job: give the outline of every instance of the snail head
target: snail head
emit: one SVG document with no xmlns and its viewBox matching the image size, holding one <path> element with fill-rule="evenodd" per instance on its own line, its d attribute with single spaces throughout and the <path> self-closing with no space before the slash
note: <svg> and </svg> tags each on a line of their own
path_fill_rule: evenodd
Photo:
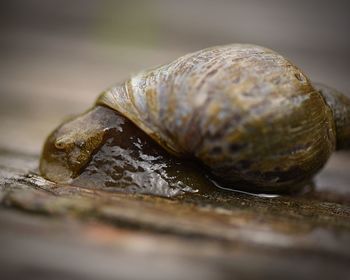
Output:
<svg viewBox="0 0 350 280">
<path fill-rule="evenodd" d="M 43 176 L 52 181 L 60 183 L 69 183 L 69 181 L 79 175 L 81 171 L 90 161 L 93 155 L 103 143 L 109 131 L 116 128 L 122 121 L 121 117 L 118 122 L 118 115 L 112 110 L 101 106 L 97 106 L 81 115 L 67 121 L 54 130 L 47 139 L 44 145 L 42 155 L 40 161 L 40 171 Z"/>
</svg>

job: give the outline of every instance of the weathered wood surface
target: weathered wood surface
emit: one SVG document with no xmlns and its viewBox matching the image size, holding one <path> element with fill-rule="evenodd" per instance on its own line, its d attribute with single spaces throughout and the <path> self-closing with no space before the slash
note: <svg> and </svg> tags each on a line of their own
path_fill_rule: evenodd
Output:
<svg viewBox="0 0 350 280">
<path fill-rule="evenodd" d="M 238 8 L 252 11 L 250 4 L 221 4 L 216 7 L 216 26 L 204 19 L 196 24 L 191 22 L 197 6 L 193 3 L 182 9 L 184 19 L 179 21 L 174 12 L 179 8 L 174 1 L 152 1 L 159 14 L 153 15 L 154 9 L 144 10 L 146 17 L 136 24 L 140 36 L 145 33 L 147 40 L 127 41 L 139 35 L 131 35 L 122 42 L 111 40 L 131 30 L 131 26 L 121 21 L 114 25 L 117 34 L 108 38 L 113 42 L 99 41 L 84 29 L 87 23 L 106 24 L 115 18 L 113 13 L 99 22 L 93 17 L 99 0 L 76 6 L 80 19 L 69 16 L 70 6 L 65 10 L 56 10 L 49 0 L 42 11 L 30 3 L 12 13 L 13 19 L 1 24 L 0 110 L 0 279 L 233 279 L 269 278 L 284 279 L 347 279 L 350 274 L 350 153 L 336 153 L 315 180 L 315 188 L 297 196 L 271 197 L 260 197 L 234 192 L 217 191 L 210 195 L 194 195 L 168 199 L 148 196 L 108 193 L 52 184 L 37 175 L 38 156 L 45 137 L 66 115 L 81 112 L 91 105 L 98 92 L 135 71 L 166 62 L 186 52 L 206 46 L 234 41 L 259 43 L 279 50 L 305 69 L 312 79 L 325 82 L 343 89 L 348 88 L 348 60 L 344 58 L 349 46 L 346 35 L 321 42 L 325 38 L 314 33 L 320 23 L 328 35 L 333 34 L 330 26 L 344 31 L 348 25 L 325 17 L 331 7 L 318 5 L 321 15 L 310 15 L 308 8 L 302 12 L 291 7 L 304 7 L 304 2 L 296 5 L 294 0 L 286 9 L 275 7 L 285 23 L 297 17 L 296 23 L 301 24 L 304 18 L 313 23 L 299 36 L 291 36 L 294 27 L 276 30 L 271 8 L 265 10 L 266 2 L 252 1 L 261 8 L 255 10 L 257 22 L 249 28 L 244 23 L 244 28 L 236 29 L 227 26 L 236 26 L 245 22 Z M 177 32 L 165 32 L 165 45 L 149 42 L 147 16 L 159 20 L 163 27 Z M 213 6 L 202 4 L 201 14 L 210 14 Z M 125 17 L 135 16 L 135 10 L 123 6 Z M 236 16 L 222 17 L 233 10 Z M 205 26 L 199 29 L 200 22 Z"/>
<path fill-rule="evenodd" d="M 36 175 L 37 156 L 14 153 L 2 150 L 0 155 L 1 189 L 0 235 L 1 249 L 0 259 L 2 275 L 12 278 L 20 276 L 35 279 L 39 276 L 55 279 L 66 277 L 77 279 L 111 279 L 115 277 L 119 279 L 230 279 L 232 275 L 244 278 L 264 277 L 309 279 L 309 277 L 345 279 L 349 272 L 350 252 L 350 202 L 348 194 L 314 192 L 309 194 L 292 197 L 263 198 L 239 193 L 217 192 L 209 196 L 193 195 L 172 200 L 148 196 L 107 193 L 53 184 Z M 327 171 L 332 175 L 332 167 Z"/>
</svg>

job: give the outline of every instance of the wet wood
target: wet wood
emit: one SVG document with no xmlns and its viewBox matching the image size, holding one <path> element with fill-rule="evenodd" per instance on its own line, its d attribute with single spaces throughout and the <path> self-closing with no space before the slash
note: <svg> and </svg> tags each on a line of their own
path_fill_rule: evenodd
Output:
<svg viewBox="0 0 350 280">
<path fill-rule="evenodd" d="M 3 150 L 0 154 L 1 193 L 0 232 L 2 273 L 10 277 L 47 275 L 51 277 L 63 275 L 73 276 L 79 279 L 84 277 L 108 279 L 116 275 L 133 279 L 175 279 L 180 275 L 189 279 L 227 279 L 232 275 L 250 278 L 262 274 L 267 277 L 300 278 L 316 277 L 323 279 L 334 277 L 343 278 L 349 272 L 348 265 L 350 258 L 350 218 L 349 195 L 316 191 L 297 196 L 271 197 L 260 197 L 239 193 L 219 191 L 207 196 L 191 195 L 170 199 L 148 196 L 110 193 L 54 184 L 45 180 L 36 174 L 37 156 Z"/>
</svg>

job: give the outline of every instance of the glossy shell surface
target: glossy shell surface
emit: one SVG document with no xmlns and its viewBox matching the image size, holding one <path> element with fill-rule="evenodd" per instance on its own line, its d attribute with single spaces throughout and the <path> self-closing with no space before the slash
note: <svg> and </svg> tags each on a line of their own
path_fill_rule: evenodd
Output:
<svg viewBox="0 0 350 280">
<path fill-rule="evenodd" d="M 234 185 L 246 184 L 262 189 L 277 190 L 281 187 L 305 181 L 321 168 L 335 148 L 335 133 L 331 110 L 319 92 L 315 90 L 309 80 L 296 66 L 274 51 L 259 46 L 234 44 L 210 48 L 186 55 L 170 63 L 138 74 L 101 94 L 96 103 L 105 105 L 117 111 L 129 119 L 171 153 L 184 157 L 195 157 L 211 169 L 212 173 L 223 181 Z"/>
</svg>

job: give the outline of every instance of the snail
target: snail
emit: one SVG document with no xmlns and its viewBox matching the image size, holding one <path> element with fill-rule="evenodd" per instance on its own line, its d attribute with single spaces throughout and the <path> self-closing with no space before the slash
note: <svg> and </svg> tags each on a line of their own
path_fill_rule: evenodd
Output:
<svg viewBox="0 0 350 280">
<path fill-rule="evenodd" d="M 46 140 L 40 162 L 40 172 L 46 178 L 55 182 L 87 185 L 121 185 L 132 190 L 147 181 L 149 186 L 158 187 L 164 184 L 171 187 L 175 194 L 198 189 L 200 184 L 222 186 L 226 188 L 268 193 L 285 193 L 300 189 L 323 167 L 333 151 L 350 148 L 350 99 L 337 91 L 326 86 L 312 83 L 302 71 L 281 55 L 269 49 L 257 45 L 233 44 L 209 48 L 185 55 L 168 64 L 141 72 L 101 93 L 94 106 L 83 114 L 60 125 Z"/>
</svg>

